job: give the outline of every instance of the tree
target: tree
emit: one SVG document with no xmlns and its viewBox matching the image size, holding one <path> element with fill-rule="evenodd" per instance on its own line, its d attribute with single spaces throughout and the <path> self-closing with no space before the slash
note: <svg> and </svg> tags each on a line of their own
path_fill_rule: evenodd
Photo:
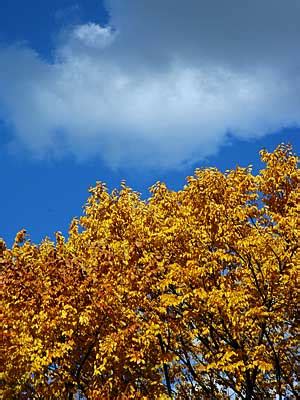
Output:
<svg viewBox="0 0 300 400">
<path fill-rule="evenodd" d="M 73 399 L 76 392 L 88 399 L 225 399 L 234 398 L 243 399 L 292 398 L 297 398 L 297 283 L 300 262 L 299 241 L 299 207 L 300 201 L 298 160 L 290 146 L 281 145 L 272 153 L 261 151 L 261 157 L 266 166 L 258 175 L 253 175 L 250 168 L 238 168 L 223 173 L 214 168 L 196 170 L 182 190 L 175 192 L 158 182 L 150 189 L 151 197 L 145 201 L 123 182 L 120 190 L 109 193 L 102 182 L 91 189 L 83 217 L 72 221 L 67 239 L 57 232 L 55 244 L 46 238 L 40 245 L 31 243 L 24 230 L 18 233 L 11 249 L 2 241 L 0 247 L 0 259 L 3 284 L 2 397 L 14 399 Z"/>
</svg>

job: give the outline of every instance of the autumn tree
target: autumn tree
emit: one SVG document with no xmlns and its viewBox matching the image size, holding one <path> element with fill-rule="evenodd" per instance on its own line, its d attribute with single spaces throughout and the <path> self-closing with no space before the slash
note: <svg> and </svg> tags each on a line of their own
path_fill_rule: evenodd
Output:
<svg viewBox="0 0 300 400">
<path fill-rule="evenodd" d="M 290 146 L 281 145 L 272 153 L 261 151 L 261 158 L 266 167 L 256 176 L 249 168 L 237 168 L 224 173 L 214 168 L 196 170 L 194 175 L 187 178 L 187 185 L 178 192 L 170 190 L 161 182 L 150 188 L 151 198 L 144 200 L 124 183 L 110 194 L 103 183 L 99 183 L 92 189 L 82 217 L 72 221 L 67 239 L 57 232 L 55 243 L 46 238 L 41 244 L 33 244 L 24 231 L 18 232 L 13 247 L 7 248 L 4 242 L 0 242 L 0 259 L 3 287 L 1 303 L 3 312 L 2 335 L 2 397 L 6 399 L 74 399 L 76 394 L 88 399 L 249 399 L 297 398 L 297 341 L 299 330 L 297 324 L 298 276 L 300 260 L 299 242 L 300 180 L 298 161 Z"/>
</svg>

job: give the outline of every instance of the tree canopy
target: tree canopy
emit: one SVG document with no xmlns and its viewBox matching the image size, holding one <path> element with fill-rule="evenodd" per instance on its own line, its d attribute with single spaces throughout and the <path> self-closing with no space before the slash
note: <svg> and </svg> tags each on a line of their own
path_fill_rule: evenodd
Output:
<svg viewBox="0 0 300 400">
<path fill-rule="evenodd" d="M 0 259 L 2 282 L 2 357 L 1 368 L 2 396 L 6 399 L 72 399 L 80 394 L 87 399 L 264 399 L 297 397 L 297 302 L 300 255 L 299 246 L 300 176 L 297 157 L 288 145 L 280 145 L 274 152 L 260 151 L 265 167 L 256 176 L 249 167 L 230 170 L 223 173 L 215 168 L 197 169 L 181 191 L 173 191 L 160 181 L 150 188 L 151 198 L 144 200 L 125 184 L 110 193 L 102 182 L 92 188 L 82 217 L 72 220 L 67 238 L 57 232 L 55 243 L 47 238 L 39 244 L 32 243 L 24 230 L 18 233 L 11 248 L 0 242 Z"/>
</svg>

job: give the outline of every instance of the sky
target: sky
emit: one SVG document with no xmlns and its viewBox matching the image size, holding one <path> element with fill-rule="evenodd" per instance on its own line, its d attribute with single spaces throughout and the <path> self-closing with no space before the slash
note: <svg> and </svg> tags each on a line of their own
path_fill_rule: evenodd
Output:
<svg viewBox="0 0 300 400">
<path fill-rule="evenodd" d="M 25 227 L 33 241 L 39 242 L 46 236 L 52 238 L 55 231 L 66 233 L 71 219 L 80 216 L 88 195 L 88 188 L 98 180 L 106 182 L 110 189 L 117 187 L 123 179 L 144 197 L 148 197 L 147 188 L 157 181 L 164 181 L 172 189 L 179 190 L 196 167 L 215 166 L 223 170 L 253 164 L 256 170 L 260 168 L 258 152 L 262 147 L 272 151 L 279 143 L 290 142 L 298 154 L 300 146 L 300 0 L 232 0 L 228 1 L 210 0 L 88 0 L 26 0 L 0 0 L 0 166 L 2 173 L 0 208 L 0 234 L 10 245 L 17 231 Z"/>
</svg>

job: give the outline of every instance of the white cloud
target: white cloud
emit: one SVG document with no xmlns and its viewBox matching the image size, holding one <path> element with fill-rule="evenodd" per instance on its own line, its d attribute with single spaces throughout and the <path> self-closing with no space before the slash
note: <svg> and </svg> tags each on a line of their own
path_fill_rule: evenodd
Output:
<svg viewBox="0 0 300 400">
<path fill-rule="evenodd" d="M 151 1 L 151 7 L 147 0 L 111 0 L 107 2 L 111 15 L 110 26 L 104 27 L 91 23 L 70 28 L 55 48 L 55 61 L 51 63 L 44 62 L 31 48 L 11 47 L 0 50 L 0 111 L 4 119 L 14 127 L 16 141 L 40 157 L 50 153 L 63 155 L 70 153 L 81 159 L 100 155 L 110 166 L 139 165 L 163 168 L 177 167 L 186 162 L 190 163 L 217 151 L 229 132 L 241 138 L 256 137 L 292 125 L 300 125 L 300 26 L 300 4 L 297 0 L 231 1 L 231 6 L 226 2 L 202 0 L 188 0 L 184 6 L 177 0 Z"/>
<path fill-rule="evenodd" d="M 111 28 L 107 27 L 102 27 L 94 23 L 87 23 L 89 24 L 79 25 L 73 29 L 72 34 L 74 41 L 77 41 L 83 45 L 83 46 L 102 49 L 106 47 L 112 43 L 113 39 L 113 34 Z"/>
</svg>

